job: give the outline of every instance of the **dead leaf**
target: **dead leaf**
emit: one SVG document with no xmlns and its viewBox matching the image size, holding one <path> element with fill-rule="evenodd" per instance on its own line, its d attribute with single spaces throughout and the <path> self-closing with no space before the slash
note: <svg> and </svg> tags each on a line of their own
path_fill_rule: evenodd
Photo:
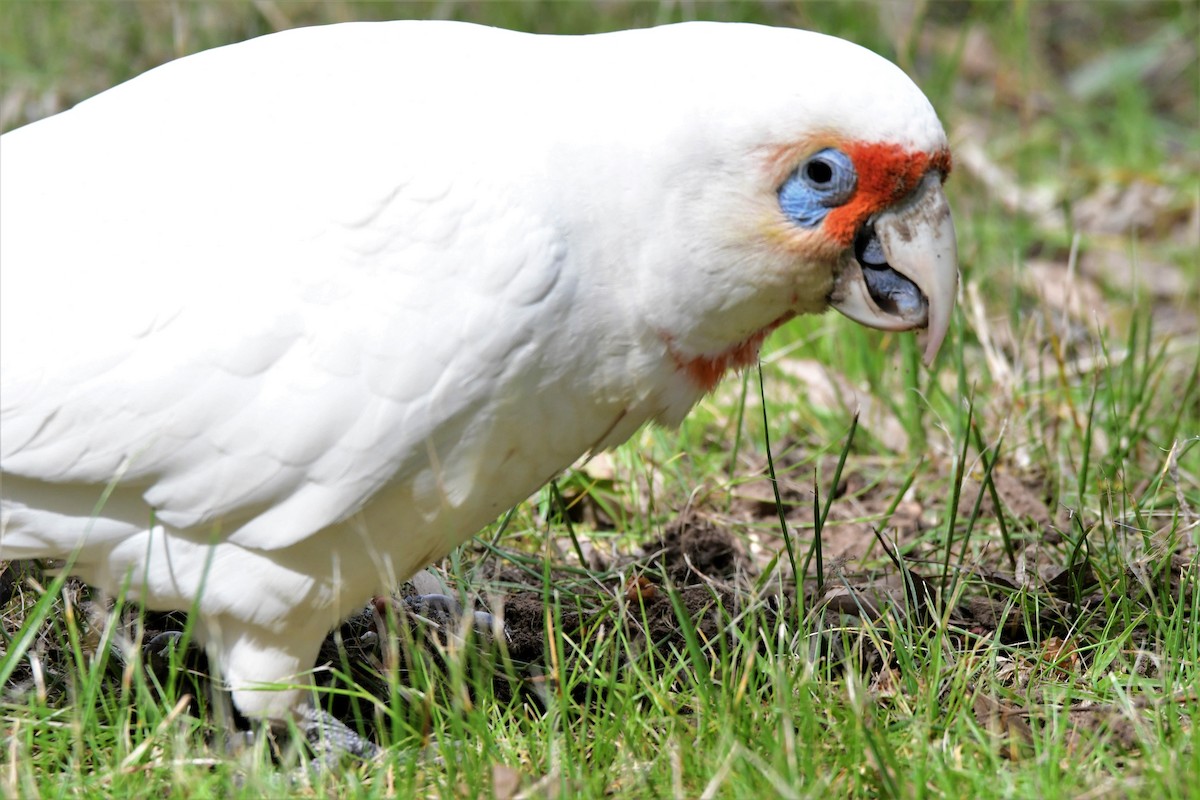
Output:
<svg viewBox="0 0 1200 800">
<path fill-rule="evenodd" d="M 1142 708 L 1126 709 L 1112 703 L 1099 703 L 1087 705 L 1078 704 L 1066 713 L 1070 724 L 1066 734 L 1068 751 L 1077 754 L 1096 738 L 1121 750 L 1130 751 L 1138 748 L 1145 738 L 1144 728 L 1150 721 L 1143 716 L 1149 710 Z"/>
<path fill-rule="evenodd" d="M 869 688 L 870 694 L 877 698 L 889 698 L 901 693 L 899 673 L 888 664 L 884 663 L 871 681 Z"/>
<path fill-rule="evenodd" d="M 1073 215 L 1076 228 L 1084 233 L 1126 236 L 1132 233 L 1147 233 L 1160 227 L 1169 221 L 1174 193 L 1169 187 L 1140 179 L 1135 179 L 1126 184 L 1104 183 L 1089 195 L 1076 203 L 1073 209 Z"/>
<path fill-rule="evenodd" d="M 1170 300 L 1186 297 L 1197 289 L 1197 278 L 1188 275 L 1176 265 L 1149 257 L 1139 251 L 1132 250 L 1126 241 L 1120 245 L 1108 246 L 1097 244 L 1084 250 L 1079 257 L 1080 272 L 1115 290 L 1129 292 L 1134 290 L 1147 293 L 1154 297 Z"/>
<path fill-rule="evenodd" d="M 1009 633 L 1015 633 L 1021 623 L 1019 609 L 1009 602 L 986 596 L 971 596 L 964 598 L 960 611 L 969 616 L 968 628 L 974 628 L 977 633 L 990 633 L 1002 629 Z"/>
<path fill-rule="evenodd" d="M 999 752 L 1003 757 L 1016 761 L 1029 754 L 1033 743 L 1033 732 L 1026 718 L 1027 714 L 1024 710 L 978 692 L 973 696 L 973 710 L 977 722 L 991 734 L 999 747 Z"/>
<path fill-rule="evenodd" d="M 1078 321 L 1089 322 L 1097 317 L 1103 322 L 1108 321 L 1107 303 L 1101 291 L 1091 279 L 1078 273 L 1071 274 L 1066 264 L 1052 261 L 1031 260 L 1026 263 L 1024 274 L 1030 289 L 1038 294 L 1047 305 L 1059 314 L 1065 313 Z"/>
<path fill-rule="evenodd" d="M 1035 480 L 1027 481 L 1000 469 L 992 472 L 991 479 L 1005 509 L 1011 517 L 1042 529 L 1049 528 L 1053 522 L 1050 510 L 1043 498 L 1045 489 Z M 981 488 L 980 483 L 972 477 L 964 480 L 959 507 L 960 515 L 970 514 Z M 985 519 L 992 518 L 997 514 L 990 492 L 985 485 L 979 513 Z"/>
<path fill-rule="evenodd" d="M 927 620 L 930 601 L 933 589 L 924 578 L 905 568 L 906 577 L 892 572 L 882 579 L 867 584 L 853 585 L 844 584 L 832 586 L 827 590 L 823 599 L 827 607 L 832 611 L 871 620 L 878 619 L 889 609 L 895 609 L 898 615 L 905 616 L 914 609 L 918 620 Z"/>
<path fill-rule="evenodd" d="M 522 781 L 521 772 L 502 764 L 493 764 L 491 772 L 492 796 L 496 800 L 516 800 Z"/>
<path fill-rule="evenodd" d="M 1042 642 L 1042 659 L 1063 676 L 1066 677 L 1076 673 L 1080 662 L 1079 654 L 1073 640 L 1056 637 L 1051 637 Z"/>
</svg>

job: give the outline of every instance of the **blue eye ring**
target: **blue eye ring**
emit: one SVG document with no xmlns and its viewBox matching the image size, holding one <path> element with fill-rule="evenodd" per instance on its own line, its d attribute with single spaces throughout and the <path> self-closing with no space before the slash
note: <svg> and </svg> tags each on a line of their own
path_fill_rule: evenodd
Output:
<svg viewBox="0 0 1200 800">
<path fill-rule="evenodd" d="M 850 198 L 857 184 L 857 177 L 852 160 L 844 152 L 831 148 L 825 148 L 812 155 L 798 168 L 797 172 L 808 186 L 822 196 L 824 204 L 828 207 L 836 207 Z"/>
<path fill-rule="evenodd" d="M 798 166 L 779 189 L 778 196 L 781 209 L 791 220 L 804 227 L 811 228 L 820 224 L 831 209 L 842 205 L 853 196 L 857 183 L 857 177 L 852 160 L 845 153 L 833 148 L 825 148 L 813 154 Z"/>
</svg>

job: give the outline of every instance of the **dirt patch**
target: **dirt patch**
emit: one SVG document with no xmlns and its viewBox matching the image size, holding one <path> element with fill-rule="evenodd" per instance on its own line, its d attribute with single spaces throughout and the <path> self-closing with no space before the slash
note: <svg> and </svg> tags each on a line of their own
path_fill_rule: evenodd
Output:
<svg viewBox="0 0 1200 800">
<path fill-rule="evenodd" d="M 398 593 L 391 598 L 376 598 L 330 633 L 321 649 L 314 678 L 319 686 L 333 686 L 347 678 L 380 698 L 388 697 L 390 681 L 406 686 L 416 668 L 446 672 L 447 650 L 464 642 L 507 671 L 495 668 L 486 679 L 501 702 L 520 695 L 541 706 L 547 684 L 548 644 L 562 641 L 585 650 L 616 621 L 629 646 L 620 652 L 623 661 L 655 654 L 649 669 L 663 669 L 672 654 L 686 652 L 690 639 L 708 650 L 739 631 L 733 622 L 756 600 L 746 591 L 753 569 L 737 536 L 713 521 L 695 514 L 669 522 L 658 539 L 605 575 L 582 581 L 577 571 L 552 569 L 548 589 L 541 574 L 497 561 L 483 572 L 491 591 L 466 611 L 452 597 Z M 184 679 L 171 670 L 171 663 L 184 666 L 188 686 L 176 685 L 197 697 L 212 699 L 212 687 L 195 679 L 208 673 L 207 659 L 197 647 L 176 651 L 185 644 L 186 615 L 128 610 L 122 614 L 122 632 L 109 657 L 109 676 L 117 682 L 135 650 L 159 682 Z M 34 652 L 40 666 L 35 670 L 26 663 L 13 674 L 6 689 L 10 698 L 35 690 L 68 702 L 73 667 L 68 650 L 56 646 L 50 625 Z M 109 606 L 74 580 L 67 587 L 68 604 L 84 610 L 79 616 L 93 633 L 102 630 Z M 16 593 L 24 576 L 38 576 L 37 570 L 6 570 L 8 593 Z M 345 696 L 332 694 L 329 709 L 343 718 L 353 715 Z M 86 657 L 94 658 L 99 636 L 84 635 Z"/>
<path fill-rule="evenodd" d="M 697 515 L 688 515 L 668 523 L 657 543 L 645 549 L 650 553 L 650 566 L 662 571 L 673 584 L 685 586 L 697 582 L 708 582 L 714 579 L 731 579 L 746 568 L 746 559 L 738 541 L 729 530 Z"/>
<path fill-rule="evenodd" d="M 762 522 L 778 516 L 772 495 L 769 513 L 764 498 L 739 498 L 730 517 L 701 507 L 669 522 L 658 537 L 631 554 L 615 554 L 601 573 L 555 564 L 548 572 L 526 553 L 488 557 L 474 566 L 470 587 L 480 593 L 463 608 L 443 582 L 372 600 L 330 634 L 322 647 L 314 675 L 318 686 L 337 687 L 349 680 L 383 702 L 369 703 L 359 691 L 323 694 L 327 709 L 350 724 L 370 729 L 387 723 L 379 711 L 413 685 L 419 688 L 401 709 L 419 731 L 430 702 L 487 695 L 501 704 L 540 713 L 562 691 L 581 704 L 601 704 L 612 678 L 636 666 L 637 672 L 671 676 L 680 664 L 708 660 L 715 676 L 731 646 L 756 642 L 796 612 L 796 589 L 782 558 L 778 530 Z M 1077 636 L 1104 599 L 1084 550 L 1066 559 L 1063 545 L 1048 535 L 1049 506 L 1042 487 L 999 472 L 996 485 L 1005 513 L 1043 532 L 1041 543 L 1021 554 L 1016 568 L 964 564 L 943 576 L 939 559 L 921 558 L 916 537 L 926 530 L 923 507 L 915 500 L 895 500 L 894 488 L 851 475 L 841 482 L 823 536 L 827 544 L 860 555 L 872 551 L 884 567 L 855 573 L 849 559 L 827 558 L 824 586 L 804 580 L 805 625 L 837 632 L 891 615 L 923 628 L 949 620 L 949 637 L 995 638 L 1008 644 L 1028 646 L 1032 630 L 1047 638 Z M 108 661 L 106 679 L 120 692 L 130 658 L 139 657 L 158 682 L 175 681 L 177 690 L 204 700 L 193 704 L 192 715 L 207 715 L 215 702 L 204 656 L 195 649 L 180 652 L 184 614 L 139 614 L 127 609 Z M 30 653 L 39 669 L 24 664 L 13 673 L 3 693 L 13 701 L 34 691 L 64 705 L 71 702 L 74 661 L 50 623 Z M 830 662 L 855 663 L 882 688 L 897 661 L 894 653 L 870 644 L 851 654 L 843 636 L 810 636 L 810 655 Z M 82 610 L 88 659 L 95 656 L 108 611 L 81 584 L 71 582 L 62 602 Z M 13 609 L 36 600 L 37 571 L 3 570 L 0 588 L 10 597 L 4 619 L 10 635 L 22 621 Z M 792 480 L 783 493 L 794 501 L 784 514 L 802 547 L 814 512 L 811 490 Z M 1185 590 L 1188 563 L 1183 557 L 1163 580 L 1173 593 Z M 882 544 L 869 521 L 892 510 Z M 969 591 L 956 595 L 942 583 L 945 577 L 971 582 Z M 948 613 L 936 606 L 944 595 L 961 598 Z M 1014 661 L 1012 681 L 1024 683 L 1020 665 Z M 769 597 L 754 593 L 758 584 L 770 585 Z M 987 719 L 1009 717 L 985 708 Z M 983 514 L 995 513 L 987 494 Z M 1014 602 L 1013 598 L 1037 596 L 1037 602 Z M 762 573 L 765 563 L 773 564 L 769 581 Z"/>
<path fill-rule="evenodd" d="M 991 475 L 993 485 L 1004 509 L 1010 517 L 1024 524 L 1031 525 L 1039 529 L 1048 529 L 1063 521 L 1055 519 L 1050 510 L 1052 501 L 1051 491 L 1034 476 L 1018 476 L 1002 470 L 998 470 Z M 997 512 L 990 488 L 971 478 L 966 478 L 963 484 L 960 496 L 959 515 L 970 515 L 977 498 L 980 503 L 980 514 L 986 519 L 994 518 Z"/>
</svg>

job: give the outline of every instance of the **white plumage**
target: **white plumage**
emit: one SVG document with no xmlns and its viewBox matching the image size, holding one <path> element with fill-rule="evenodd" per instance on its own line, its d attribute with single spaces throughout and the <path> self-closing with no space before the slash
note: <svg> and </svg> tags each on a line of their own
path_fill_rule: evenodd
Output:
<svg viewBox="0 0 1200 800">
<path fill-rule="evenodd" d="M 790 316 L 835 306 L 865 323 L 894 330 L 930 325 L 931 356 L 945 334 L 955 289 L 954 234 L 939 186 L 949 165 L 944 133 L 925 97 L 895 66 L 847 42 L 800 31 L 699 23 L 587 37 L 534 36 L 453 23 L 399 22 L 300 29 L 180 59 L 0 140 L 0 494 L 0 558 L 67 557 L 82 578 L 113 591 L 123 584 L 153 608 L 200 608 L 198 630 L 247 715 L 279 719 L 303 701 L 303 692 L 253 692 L 256 682 L 283 682 L 311 668 L 321 638 L 343 615 L 461 542 L 584 453 L 621 442 L 647 420 L 675 424 L 725 369 L 751 362 L 765 333 Z M 821 172 L 803 173 L 813 154 L 831 148 L 848 155 L 857 188 L 831 206 Z M 854 255 L 874 229 L 893 268 L 888 291 Z M 796 209 L 781 211 L 781 185 L 798 174 Z M 921 301 L 918 313 L 880 297 L 893 289 Z"/>
</svg>

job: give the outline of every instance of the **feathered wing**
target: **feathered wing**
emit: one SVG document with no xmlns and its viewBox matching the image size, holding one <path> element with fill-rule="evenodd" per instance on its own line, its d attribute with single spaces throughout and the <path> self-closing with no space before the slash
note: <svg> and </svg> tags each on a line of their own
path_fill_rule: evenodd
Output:
<svg viewBox="0 0 1200 800">
<path fill-rule="evenodd" d="M 223 107 L 245 100 L 247 115 L 236 122 L 178 105 L 178 89 L 189 73 L 139 88 L 138 105 L 161 103 L 162 124 L 150 129 L 128 129 L 119 93 L 103 106 L 89 104 L 4 138 L 5 210 L 0 457 L 9 509 L 35 507 L 52 485 L 58 510 L 91 511 L 111 483 L 112 536 L 157 520 L 175 530 L 268 550 L 289 545 L 355 512 L 382 484 L 401 478 L 468 433 L 471 417 L 508 374 L 530 368 L 521 358 L 568 300 L 561 282 L 562 239 L 544 214 L 508 189 L 461 169 L 397 123 L 398 112 L 368 113 L 327 123 L 305 112 L 322 97 L 319 82 L 306 84 L 312 102 L 251 109 L 257 95 L 238 65 L 221 62 L 229 80 L 206 72 L 206 92 L 224 92 Z M 71 547 L 45 536 L 80 535 L 75 525 L 41 525 L 41 531 L 22 530 L 16 515 L 5 525 L 3 549 L 8 558 Z M 330 153 L 318 150 L 343 135 L 324 126 L 362 126 L 362 138 L 392 136 L 392 146 Z M 127 174 L 128 165 L 161 155 L 163 170 Z M 290 132 L 287 142 L 256 133 L 256 119 L 266 130 Z M 291 110 L 294 125 L 274 116 Z M 93 545 L 105 540 L 93 524 Z"/>
</svg>

